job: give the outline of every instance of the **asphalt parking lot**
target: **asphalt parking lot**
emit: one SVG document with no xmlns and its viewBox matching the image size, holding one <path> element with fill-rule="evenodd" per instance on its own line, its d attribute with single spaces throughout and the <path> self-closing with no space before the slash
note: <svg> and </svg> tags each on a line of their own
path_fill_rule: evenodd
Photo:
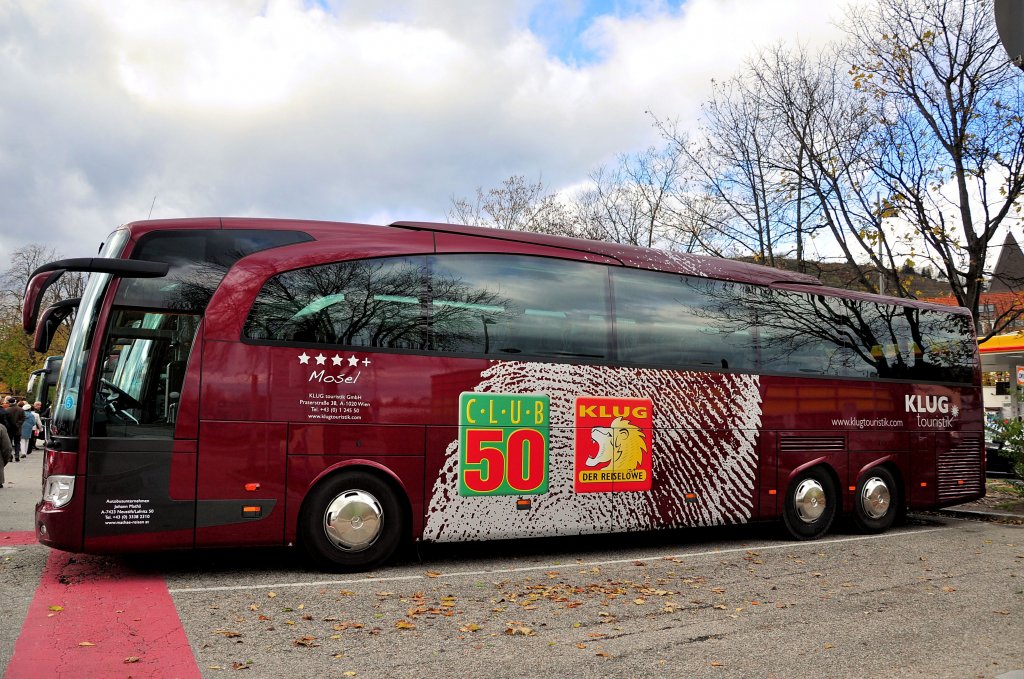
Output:
<svg viewBox="0 0 1024 679">
<path fill-rule="evenodd" d="M 862 536 L 840 529 L 822 541 L 798 543 L 781 540 L 772 526 L 668 532 L 648 535 L 430 546 L 372 574 L 340 575 L 312 572 L 289 550 L 239 550 L 116 557 L 65 555 L 34 544 L 1 545 L 0 592 L 9 613 L 0 652 L 8 676 L 222 676 L 239 672 L 252 677 L 573 676 L 671 677 L 814 676 L 1002 677 L 1024 668 L 1024 527 L 930 514 L 912 517 L 907 525 L 880 536 Z M 16 535 L 38 492 L 38 464 L 32 459 L 15 470 L 15 494 L 0 490 L 6 536 Z M 51 658 L 47 673 L 28 674 L 21 658 Z M 23 501 L 21 484 L 32 487 Z"/>
</svg>

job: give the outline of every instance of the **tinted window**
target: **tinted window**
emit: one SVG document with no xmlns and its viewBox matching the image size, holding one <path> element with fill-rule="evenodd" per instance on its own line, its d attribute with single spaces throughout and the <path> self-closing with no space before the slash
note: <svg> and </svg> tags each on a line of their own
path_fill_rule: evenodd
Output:
<svg viewBox="0 0 1024 679">
<path fill-rule="evenodd" d="M 170 263 L 171 269 L 166 277 L 151 279 L 123 279 L 117 297 L 117 304 L 196 311 L 202 311 L 229 268 L 242 257 L 267 249 L 312 240 L 308 234 L 291 231 L 211 229 L 157 233 L 144 236 L 130 258 Z"/>
<path fill-rule="evenodd" d="M 838 376 L 969 382 L 973 377 L 975 340 L 968 317 L 938 311 L 918 309 L 866 301 L 764 289 L 758 291 L 755 317 L 760 336 L 761 359 L 760 369 L 766 372 L 815 373 Z"/>
<path fill-rule="evenodd" d="M 913 377 L 924 380 L 933 380 L 969 382 L 973 379 L 976 348 L 976 337 L 970 317 L 950 314 L 941 311 L 929 309 L 914 310 L 909 328 L 915 345 L 920 347 L 920 355 L 915 364 L 916 369 Z"/>
<path fill-rule="evenodd" d="M 245 336 L 254 339 L 321 344 L 413 349 L 426 349 L 428 322 L 425 311 L 428 260 L 424 256 L 343 262 L 283 273 L 269 280 L 255 302 L 244 329 Z"/>
<path fill-rule="evenodd" d="M 835 304 L 836 300 L 821 296 L 767 289 L 760 289 L 752 302 L 760 338 L 760 369 L 764 371 L 798 374 L 822 374 L 859 377 L 874 376 L 873 367 L 865 362 L 865 355 L 859 348 L 857 323 L 849 324 L 843 310 Z"/>
<path fill-rule="evenodd" d="M 430 349 L 441 352 L 605 358 L 607 354 L 607 275 L 604 269 L 575 262 L 516 256 L 454 255 L 435 257 L 395 258 L 344 262 L 284 273 L 271 279 L 262 290 L 245 325 L 244 334 L 251 339 L 407 349 Z"/>
<path fill-rule="evenodd" d="M 765 288 L 665 273 L 519 255 L 444 255 L 342 262 L 281 274 L 268 281 L 255 303 L 244 330 L 247 339 L 405 349 L 503 356 L 607 359 L 630 364 L 715 370 L 722 369 L 788 374 L 970 382 L 974 368 L 974 339 L 968 317 L 935 311 Z M 615 313 L 614 323 L 609 313 L 609 273 Z"/>
<path fill-rule="evenodd" d="M 467 352 L 488 354 L 607 358 L 609 334 L 606 267 L 583 263 L 534 257 L 498 255 L 452 255 L 435 257 L 431 281 L 432 348 L 440 351 Z"/>
<path fill-rule="evenodd" d="M 755 356 L 752 316 L 748 302 L 749 288 L 739 284 L 646 271 L 624 269 L 612 272 L 618 357 L 621 361 L 644 364 L 676 365 L 709 369 L 753 369 Z"/>
</svg>

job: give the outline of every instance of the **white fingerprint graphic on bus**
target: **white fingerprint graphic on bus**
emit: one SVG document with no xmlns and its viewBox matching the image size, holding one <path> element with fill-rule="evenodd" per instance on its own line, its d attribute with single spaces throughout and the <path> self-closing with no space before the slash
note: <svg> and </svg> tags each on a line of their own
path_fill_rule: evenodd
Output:
<svg viewBox="0 0 1024 679">
<path fill-rule="evenodd" d="M 458 440 L 449 444 L 442 470 L 433 485 L 424 532 L 425 540 L 447 541 L 582 534 L 647 529 L 664 526 L 718 525 L 747 522 L 754 516 L 757 461 L 757 442 L 761 424 L 761 400 L 758 376 L 503 361 L 486 370 L 472 392 L 501 394 L 546 394 L 550 399 L 549 492 L 532 496 L 529 511 L 517 511 L 514 496 L 460 496 L 458 490 Z M 608 396 L 650 399 L 653 404 L 654 439 L 651 443 L 654 482 L 650 492 L 606 493 L 579 493 L 574 491 L 574 402 L 580 396 Z M 697 501 L 686 501 L 685 493 L 694 493 Z"/>
</svg>

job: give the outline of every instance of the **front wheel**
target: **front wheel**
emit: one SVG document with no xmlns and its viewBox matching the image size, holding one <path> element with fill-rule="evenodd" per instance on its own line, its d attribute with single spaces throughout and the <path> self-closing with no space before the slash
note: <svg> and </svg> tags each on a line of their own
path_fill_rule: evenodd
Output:
<svg viewBox="0 0 1024 679">
<path fill-rule="evenodd" d="M 892 473 L 880 466 L 865 472 L 857 483 L 854 521 L 859 531 L 870 534 L 883 532 L 892 526 L 900 510 L 900 493 Z"/>
<path fill-rule="evenodd" d="M 303 508 L 298 529 L 301 545 L 309 559 L 319 568 L 337 572 L 368 570 L 383 563 L 393 555 L 404 535 L 406 520 L 392 487 L 376 475 L 361 471 L 352 471 L 339 474 L 323 481 L 312 491 Z"/>
<path fill-rule="evenodd" d="M 790 535 L 798 540 L 811 540 L 819 538 L 827 532 L 835 517 L 838 497 L 831 476 L 822 467 L 814 467 L 799 474 L 792 481 L 787 492 L 783 514 L 784 523 Z"/>
</svg>

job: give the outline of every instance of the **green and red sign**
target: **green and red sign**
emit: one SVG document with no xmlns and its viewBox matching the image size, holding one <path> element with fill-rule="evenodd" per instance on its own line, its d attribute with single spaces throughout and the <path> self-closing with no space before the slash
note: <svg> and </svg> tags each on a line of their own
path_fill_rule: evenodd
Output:
<svg viewBox="0 0 1024 679">
<path fill-rule="evenodd" d="M 543 494 L 548 491 L 549 396 L 536 394 L 516 395 L 466 392 L 460 395 L 460 422 L 459 492 L 462 496 Z"/>
</svg>

